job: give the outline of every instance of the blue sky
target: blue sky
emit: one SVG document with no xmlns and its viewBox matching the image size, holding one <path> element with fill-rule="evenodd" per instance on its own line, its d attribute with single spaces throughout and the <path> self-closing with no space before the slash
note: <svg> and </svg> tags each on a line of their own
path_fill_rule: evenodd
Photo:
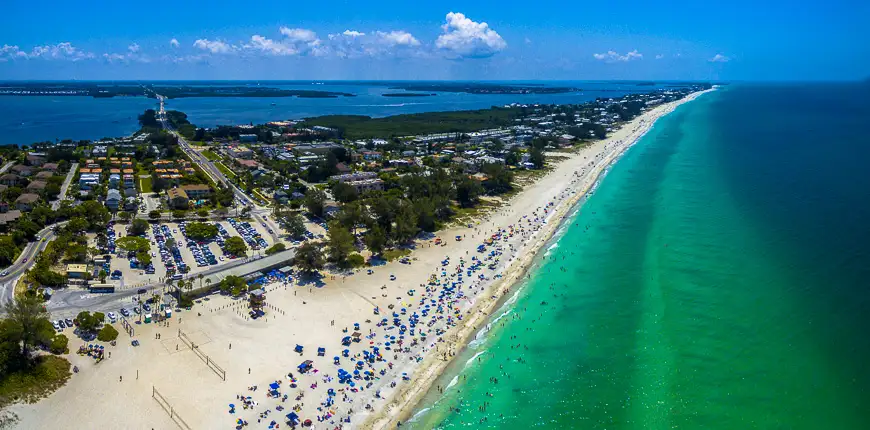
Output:
<svg viewBox="0 0 870 430">
<path fill-rule="evenodd" d="M 736 1 L 720 2 L 686 1 L 629 1 L 575 2 L 543 0 L 533 1 L 418 2 L 398 1 L 367 2 L 322 0 L 311 2 L 276 1 L 232 2 L 213 0 L 208 2 L 42 1 L 6 0 L 0 20 L 0 79 L 532 79 L 710 79 L 733 80 L 829 80 L 860 79 L 870 76 L 870 1 Z"/>
</svg>

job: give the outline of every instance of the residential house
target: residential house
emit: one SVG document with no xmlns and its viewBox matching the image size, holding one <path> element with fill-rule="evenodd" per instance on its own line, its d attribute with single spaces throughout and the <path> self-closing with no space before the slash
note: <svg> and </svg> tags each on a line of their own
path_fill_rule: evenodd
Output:
<svg viewBox="0 0 870 430">
<path fill-rule="evenodd" d="M 33 192 L 35 193 L 42 192 L 45 188 L 48 182 L 40 180 L 37 180 L 32 182 L 24 189 L 29 192 Z"/>
<path fill-rule="evenodd" d="M 33 172 L 33 168 L 29 166 L 21 165 L 15 165 L 10 168 L 10 171 L 14 173 L 15 174 L 25 177 L 30 176 Z"/>
<path fill-rule="evenodd" d="M 350 181 L 345 183 L 354 187 L 360 195 L 362 192 L 377 190 L 382 191 L 384 188 L 384 182 L 380 179 L 364 179 L 366 180 Z"/>
<path fill-rule="evenodd" d="M 189 198 L 186 193 L 183 189 L 176 188 L 172 188 L 167 191 L 168 198 L 169 204 L 172 208 L 179 209 L 189 209 Z"/>
<path fill-rule="evenodd" d="M 24 193 L 19 196 L 15 201 L 17 209 L 24 212 L 28 212 L 32 209 L 35 204 L 39 199 L 39 195 L 30 193 Z"/>
<path fill-rule="evenodd" d="M 124 188 L 135 188 L 135 183 L 134 176 L 130 173 L 125 173 L 123 176 L 123 182 Z"/>
<path fill-rule="evenodd" d="M 52 172 L 57 172 L 60 166 L 56 163 L 46 163 L 42 165 L 42 169 Z"/>
<path fill-rule="evenodd" d="M 121 177 L 118 173 L 114 173 L 109 176 L 109 187 L 113 189 L 117 189 L 120 183 Z M 116 170 L 118 169 L 114 169 L 112 170 Z"/>
<path fill-rule="evenodd" d="M 235 162 L 240 166 L 250 170 L 256 169 L 260 166 L 258 162 L 254 160 L 242 159 L 236 159 Z"/>
<path fill-rule="evenodd" d="M 100 174 L 92 173 L 80 173 L 79 184 L 80 189 L 85 190 L 89 190 L 100 183 Z M 90 169 L 82 169 L 83 171 Z"/>
<path fill-rule="evenodd" d="M 3 201 L 1 202 L 0 203 L 0 213 L 5 213 L 9 211 L 9 205 L 7 202 Z"/>
<path fill-rule="evenodd" d="M 105 202 L 106 207 L 113 211 L 117 211 L 122 201 L 122 197 L 120 193 L 117 189 L 111 189 L 107 191 L 107 196 Z"/>
<path fill-rule="evenodd" d="M 45 158 L 39 155 L 28 154 L 26 157 L 26 161 L 28 165 L 37 167 L 41 166 L 46 163 L 45 162 Z"/>
<path fill-rule="evenodd" d="M 8 224 L 12 223 L 16 221 L 20 218 L 22 214 L 20 210 L 11 210 L 0 213 L 0 228 L 6 228 Z"/>
<path fill-rule="evenodd" d="M 37 173 L 34 177 L 36 179 L 42 180 L 46 180 L 54 176 L 52 172 L 50 171 L 42 171 Z"/>
<path fill-rule="evenodd" d="M 10 187 L 19 186 L 24 183 L 24 179 L 18 175 L 10 173 L 0 175 L 0 184 L 2 184 Z"/>
</svg>

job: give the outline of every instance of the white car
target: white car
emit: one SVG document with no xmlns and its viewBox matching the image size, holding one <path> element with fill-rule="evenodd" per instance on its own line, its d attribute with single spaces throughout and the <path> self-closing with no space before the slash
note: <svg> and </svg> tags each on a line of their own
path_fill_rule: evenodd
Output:
<svg viewBox="0 0 870 430">
<path fill-rule="evenodd" d="M 110 320 L 110 321 L 115 322 L 117 317 L 116 316 L 114 313 L 115 312 L 109 312 L 107 315 Z"/>
</svg>

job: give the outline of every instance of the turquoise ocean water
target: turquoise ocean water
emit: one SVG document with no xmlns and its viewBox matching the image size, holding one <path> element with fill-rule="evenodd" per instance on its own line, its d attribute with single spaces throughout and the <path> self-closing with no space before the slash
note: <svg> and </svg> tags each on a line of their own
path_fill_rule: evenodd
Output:
<svg viewBox="0 0 870 430">
<path fill-rule="evenodd" d="M 513 300 L 495 313 L 491 331 L 475 340 L 437 384 L 404 428 L 743 429 L 870 429 L 870 197 L 870 138 L 864 129 L 870 122 L 870 88 L 856 84 L 804 85 L 732 86 L 684 105 L 662 120 L 617 163 L 558 238 Z"/>
</svg>

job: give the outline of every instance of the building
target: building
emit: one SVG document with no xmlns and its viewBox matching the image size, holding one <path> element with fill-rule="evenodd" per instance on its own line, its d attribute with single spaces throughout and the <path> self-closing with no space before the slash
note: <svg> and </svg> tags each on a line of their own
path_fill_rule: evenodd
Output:
<svg viewBox="0 0 870 430">
<path fill-rule="evenodd" d="M 135 184 L 134 175 L 132 174 L 124 174 L 123 177 L 123 182 L 124 188 L 135 188 Z"/>
<path fill-rule="evenodd" d="M 255 134 L 240 134 L 239 136 L 239 140 L 240 142 L 251 143 L 256 143 L 258 140 L 258 136 Z"/>
<path fill-rule="evenodd" d="M 20 185 L 24 182 L 23 178 L 18 175 L 10 173 L 0 176 L 0 184 L 2 184 L 11 187 Z"/>
<path fill-rule="evenodd" d="M 39 195 L 30 193 L 26 193 L 20 195 L 15 201 L 17 209 L 24 212 L 28 212 L 32 209 L 35 204 L 39 199 Z"/>
<path fill-rule="evenodd" d="M 235 162 L 240 166 L 249 169 L 249 170 L 256 169 L 259 167 L 259 163 L 257 161 L 245 159 L 236 159 Z"/>
<path fill-rule="evenodd" d="M 0 228 L 5 229 L 9 223 L 13 223 L 20 218 L 22 214 L 20 210 L 8 210 L 0 213 Z"/>
<path fill-rule="evenodd" d="M 25 177 L 30 176 L 33 172 L 33 168 L 29 167 L 30 166 L 19 165 L 15 165 L 10 168 L 10 171 L 18 175 Z"/>
<path fill-rule="evenodd" d="M 47 171 L 55 172 L 59 169 L 59 165 L 56 163 L 46 163 L 42 165 L 42 169 L 46 170 Z"/>
<path fill-rule="evenodd" d="M 109 187 L 115 189 L 117 189 L 120 183 L 121 178 L 120 174 L 115 173 L 111 173 L 109 177 Z M 112 170 L 116 170 L 118 169 L 114 169 Z"/>
<path fill-rule="evenodd" d="M 189 198 L 184 189 L 174 188 L 167 191 L 168 198 L 170 207 L 177 209 L 189 209 Z"/>
<path fill-rule="evenodd" d="M 47 180 L 53 176 L 53 173 L 49 171 L 42 171 L 37 173 L 34 177 L 34 178 L 43 180 Z"/>
<path fill-rule="evenodd" d="M 40 180 L 36 180 L 32 182 L 26 187 L 26 191 L 33 192 L 40 192 L 44 190 L 48 182 Z"/>
<path fill-rule="evenodd" d="M 226 148 L 226 153 L 231 157 L 237 159 L 250 159 L 254 156 L 253 151 L 249 148 L 241 146 L 231 146 Z"/>
<path fill-rule="evenodd" d="M 207 185 L 197 184 L 195 185 L 185 185 L 180 188 L 186 193 L 186 194 L 189 199 L 200 199 L 205 198 L 211 195 L 211 188 Z"/>
<path fill-rule="evenodd" d="M 81 279 L 85 278 L 89 272 L 86 264 L 68 264 L 66 267 L 66 273 L 68 278 L 75 279 Z"/>
<path fill-rule="evenodd" d="M 117 211 L 123 199 L 120 192 L 116 189 L 111 189 L 107 191 L 107 196 L 105 202 L 106 207 L 113 211 Z"/>
<path fill-rule="evenodd" d="M 80 189 L 85 190 L 90 190 L 94 186 L 100 184 L 100 174 L 92 173 L 81 173 L 79 180 L 79 185 Z"/>
<path fill-rule="evenodd" d="M 384 182 L 380 179 L 364 179 L 366 180 L 351 181 L 345 183 L 354 187 L 360 194 L 367 191 L 372 191 L 376 190 L 381 191 L 384 189 Z"/>
<path fill-rule="evenodd" d="M 45 162 L 46 161 L 44 157 L 38 155 L 28 154 L 26 157 L 26 162 L 31 166 L 38 166 L 36 167 L 42 166 Z"/>
<path fill-rule="evenodd" d="M 339 175 L 334 175 L 327 178 L 331 181 L 344 182 L 360 181 L 369 179 L 373 179 L 377 178 L 377 173 L 373 172 L 358 172 L 356 173 L 347 174 Z"/>
</svg>

